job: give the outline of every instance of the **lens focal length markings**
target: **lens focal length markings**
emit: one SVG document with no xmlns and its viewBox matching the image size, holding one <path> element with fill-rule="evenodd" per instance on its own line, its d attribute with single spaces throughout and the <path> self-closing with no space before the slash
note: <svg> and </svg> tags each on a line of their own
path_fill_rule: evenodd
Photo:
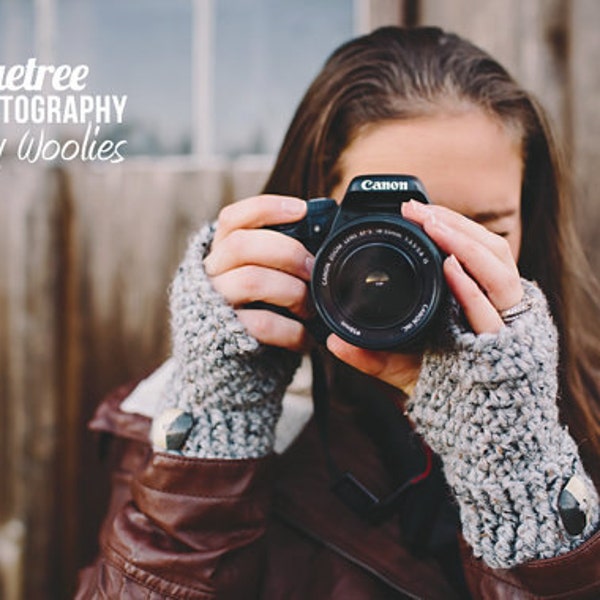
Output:
<svg viewBox="0 0 600 600">
<path fill-rule="evenodd" d="M 443 286 L 442 259 L 439 250 L 420 228 L 409 222 L 393 217 L 369 216 L 354 222 L 332 235 L 318 252 L 312 283 L 314 300 L 320 315 L 330 329 L 351 343 L 357 340 L 362 347 L 377 349 L 401 347 L 418 335 L 429 322 L 439 303 Z"/>
</svg>

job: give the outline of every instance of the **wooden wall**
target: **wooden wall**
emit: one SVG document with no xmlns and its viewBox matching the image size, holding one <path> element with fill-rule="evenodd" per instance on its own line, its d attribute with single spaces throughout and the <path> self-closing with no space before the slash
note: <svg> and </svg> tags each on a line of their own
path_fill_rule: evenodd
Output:
<svg viewBox="0 0 600 600">
<path fill-rule="evenodd" d="M 93 440 L 85 431 L 85 424 L 102 395 L 120 382 L 139 376 L 156 366 L 168 353 L 166 288 L 190 233 L 205 219 L 213 218 L 222 204 L 257 191 L 269 168 L 271 159 L 246 158 L 233 163 L 217 160 L 200 163 L 183 159 L 129 160 L 120 165 L 52 169 L 2 162 L 0 181 L 0 599 L 70 597 L 76 568 L 93 556 L 98 513 L 92 510 L 100 494 L 97 475 L 100 471 Z M 600 110 L 600 70 L 597 61 L 599 47 L 600 3 L 594 0 L 375 0 L 369 4 L 368 27 L 400 21 L 440 25 L 466 35 L 498 56 L 525 85 L 533 89 L 550 111 L 561 139 L 566 143 L 581 212 L 580 230 L 592 261 L 600 267 L 600 206 L 593 193 L 600 188 Z"/>
<path fill-rule="evenodd" d="M 244 158 L 230 164 L 218 159 L 200 162 L 176 158 L 159 160 L 133 159 L 116 166 L 71 167 L 65 170 L 6 163 L 0 172 L 0 332 L 0 474 L 0 585 L 0 598 L 70 597 L 76 569 L 93 558 L 98 521 L 101 517 L 106 488 L 96 442 L 84 427 L 99 401 L 111 389 L 156 367 L 168 354 L 167 287 L 191 233 L 203 222 L 214 217 L 225 203 L 259 190 L 272 159 Z"/>
<path fill-rule="evenodd" d="M 557 136 L 564 146 L 571 166 L 571 175 L 579 216 L 579 225 L 588 255 L 595 265 L 600 265 L 600 203 L 595 196 L 600 187 L 600 66 L 597 59 L 600 51 L 600 3 L 595 0 L 486 0 L 422 0 L 417 2 L 419 22 L 426 24 L 437 25 L 464 35 L 497 57 L 522 84 L 536 95 L 549 112 Z"/>
</svg>

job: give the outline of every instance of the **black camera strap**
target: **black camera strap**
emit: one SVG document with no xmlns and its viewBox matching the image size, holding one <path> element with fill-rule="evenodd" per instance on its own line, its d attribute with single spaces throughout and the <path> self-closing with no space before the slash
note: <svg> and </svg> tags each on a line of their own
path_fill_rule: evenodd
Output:
<svg viewBox="0 0 600 600">
<path fill-rule="evenodd" d="M 379 408 L 390 412 L 381 419 L 390 424 L 393 420 L 394 432 L 395 451 L 401 453 L 400 471 L 399 476 L 403 482 L 388 496 L 381 499 L 357 479 L 351 472 L 340 469 L 331 454 L 329 446 L 329 406 L 327 377 L 318 351 L 314 351 L 312 357 L 313 379 L 312 387 L 315 419 L 324 452 L 325 460 L 332 479 L 332 490 L 343 502 L 363 518 L 373 522 L 380 522 L 394 513 L 400 500 L 405 496 L 406 492 L 426 480 L 432 473 L 434 466 L 433 452 L 410 430 L 410 426 L 390 399 L 380 398 Z"/>
<path fill-rule="evenodd" d="M 394 469 L 402 482 L 392 493 L 381 499 L 357 479 L 352 473 L 340 469 L 329 450 L 329 402 L 327 377 L 318 349 L 312 352 L 314 416 L 332 482 L 331 489 L 342 502 L 362 518 L 375 525 L 396 515 L 399 519 L 403 542 L 414 554 L 436 558 L 450 582 L 466 597 L 468 593 L 464 579 L 457 539 L 459 520 L 456 504 L 450 500 L 440 460 L 422 440 L 412 430 L 407 420 L 393 401 L 382 392 L 379 398 L 369 398 L 369 408 L 377 407 L 377 436 L 387 438 L 386 447 L 399 457 Z"/>
</svg>

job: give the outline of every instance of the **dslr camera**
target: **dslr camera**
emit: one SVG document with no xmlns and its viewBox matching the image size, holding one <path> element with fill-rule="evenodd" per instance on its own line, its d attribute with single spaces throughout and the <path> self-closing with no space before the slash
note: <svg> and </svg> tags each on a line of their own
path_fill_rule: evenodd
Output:
<svg viewBox="0 0 600 600">
<path fill-rule="evenodd" d="M 311 293 L 318 316 L 306 325 L 321 342 L 332 332 L 353 345 L 372 350 L 408 350 L 421 344 L 432 331 L 445 293 L 445 281 L 442 268 L 444 254 L 419 226 L 402 218 L 400 210 L 402 203 L 412 199 L 427 204 L 429 200 L 422 184 L 416 177 L 405 175 L 365 175 L 352 179 L 340 206 L 330 198 L 309 199 L 307 215 L 299 222 L 268 227 L 299 240 L 316 257 L 311 282 Z"/>
</svg>

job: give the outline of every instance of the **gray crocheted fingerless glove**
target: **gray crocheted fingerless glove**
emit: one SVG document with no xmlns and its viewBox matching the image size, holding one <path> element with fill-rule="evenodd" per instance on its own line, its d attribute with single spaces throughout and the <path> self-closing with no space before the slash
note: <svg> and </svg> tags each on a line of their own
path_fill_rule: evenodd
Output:
<svg viewBox="0 0 600 600">
<path fill-rule="evenodd" d="M 244 329 L 234 310 L 213 287 L 203 268 L 203 260 L 208 253 L 214 234 L 214 226 L 206 224 L 192 240 L 172 284 L 170 297 L 173 356 L 176 366 L 165 395 L 162 408 L 175 407 L 192 414 L 194 425 L 181 451 L 188 456 L 229 459 L 259 457 L 270 453 L 273 447 L 275 426 L 281 412 L 282 397 L 300 361 L 300 357 L 292 352 L 262 345 Z"/>
<path fill-rule="evenodd" d="M 417 429 L 442 459 L 447 480 L 453 490 L 460 507 L 463 535 L 477 556 L 494 568 L 508 568 L 531 559 L 552 557 L 571 550 L 592 534 L 598 521 L 598 498 L 593 485 L 583 469 L 575 442 L 560 423 L 556 404 L 557 390 L 557 334 L 542 293 L 534 284 L 523 281 L 525 292 L 533 301 L 533 307 L 496 334 L 476 335 L 462 327 L 457 306 L 453 307 L 447 345 L 443 349 L 425 352 L 421 374 L 408 405 L 409 414 Z M 557 508 L 559 495 L 566 482 L 575 474 L 584 481 L 589 502 L 588 525 L 580 536 L 570 537 L 565 530 Z"/>
</svg>

